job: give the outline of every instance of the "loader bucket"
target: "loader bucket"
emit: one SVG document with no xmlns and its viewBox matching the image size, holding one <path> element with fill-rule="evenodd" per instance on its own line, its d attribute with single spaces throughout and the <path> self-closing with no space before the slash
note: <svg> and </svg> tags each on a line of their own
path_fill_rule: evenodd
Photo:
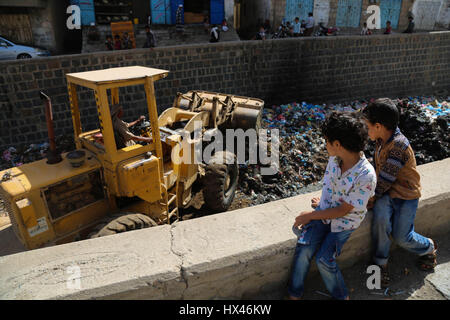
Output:
<svg viewBox="0 0 450 320">
<path fill-rule="evenodd" d="M 219 122 L 218 125 L 225 129 L 241 129 L 246 130 L 251 128 L 258 129 L 261 127 L 262 110 L 264 106 L 264 101 L 259 99 L 246 97 L 205 91 L 196 90 L 194 91 L 190 91 L 185 94 L 179 94 L 174 103 L 174 106 L 182 109 L 194 111 L 204 111 L 213 112 L 214 99 L 219 101 L 219 108 L 226 108 L 227 101 L 231 98 L 233 105 L 232 111 L 230 113 L 223 122 Z M 222 114 L 222 110 L 217 110 L 218 114 Z"/>
</svg>

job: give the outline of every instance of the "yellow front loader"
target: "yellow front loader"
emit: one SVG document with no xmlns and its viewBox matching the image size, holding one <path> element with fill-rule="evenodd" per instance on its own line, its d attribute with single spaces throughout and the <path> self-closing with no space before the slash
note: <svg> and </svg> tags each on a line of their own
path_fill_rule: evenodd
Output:
<svg viewBox="0 0 450 320">
<path fill-rule="evenodd" d="M 173 222 L 179 219 L 179 209 L 187 206 L 192 198 L 192 186 L 201 181 L 206 205 L 214 212 L 226 211 L 233 200 L 238 180 L 238 167 L 235 155 L 227 150 L 217 151 L 208 164 L 198 163 L 193 160 L 196 139 L 182 139 L 193 135 L 195 123 L 201 124 L 202 134 L 209 130 L 223 130 L 229 128 L 258 128 L 264 102 L 258 99 L 201 91 L 191 91 L 177 96 L 172 107 L 164 111 L 158 119 L 154 82 L 166 77 L 169 72 L 165 70 L 136 66 L 66 74 L 76 147 L 75 151 L 59 155 L 50 147 L 48 158 L 9 169 L 0 172 L 0 195 L 8 212 L 14 229 L 21 242 L 29 249 L 101 236 Z M 122 148 L 117 148 L 110 111 L 111 105 L 121 103 L 118 89 L 130 86 L 141 86 L 145 92 L 148 112 L 149 126 L 143 128 L 141 134 L 152 138 L 152 143 L 138 144 Z M 97 108 L 99 128 L 91 131 L 83 131 L 78 100 L 80 86 L 93 91 Z M 192 161 L 185 161 L 187 152 Z M 49 133 L 54 131 L 49 123 Z M 49 134 L 51 145 L 54 138 Z"/>
</svg>

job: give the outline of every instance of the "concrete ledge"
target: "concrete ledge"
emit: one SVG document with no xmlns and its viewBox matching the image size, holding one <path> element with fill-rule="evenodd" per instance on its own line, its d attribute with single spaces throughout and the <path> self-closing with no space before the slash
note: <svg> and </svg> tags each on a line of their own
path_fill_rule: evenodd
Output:
<svg viewBox="0 0 450 320">
<path fill-rule="evenodd" d="M 248 298 L 269 290 L 283 290 L 288 280 L 296 239 L 290 228 L 298 212 L 309 209 L 311 197 L 320 195 L 319 191 L 257 206 L 181 222 L 168 226 L 163 226 L 21 253 L 0 257 L 0 299 L 195 299 L 235 299 Z M 450 167 L 450 158 L 441 161 L 419 166 L 423 190 L 416 219 L 416 231 L 427 236 L 449 231 L 450 226 L 450 177 L 447 173 Z M 341 268 L 349 267 L 360 259 L 369 258 L 371 211 L 363 222 L 347 242 L 339 259 Z M 81 290 L 67 288 L 68 273 L 66 268 L 73 265 L 80 266 Z"/>
<path fill-rule="evenodd" d="M 132 232 L 104 238 L 99 241 L 95 239 L 40 249 L 2 257 L 0 264 L 0 299 L 59 299 L 63 298 L 78 299 L 98 298 L 138 288 L 151 289 L 147 296 L 153 299 L 161 299 L 168 295 L 170 285 L 185 287 L 183 283 L 178 282 L 181 260 L 170 251 L 171 243 L 170 226 L 160 226 L 149 232 Z M 80 268 L 80 282 L 81 290 L 67 288 L 67 281 L 70 276 L 67 268 L 75 265 Z M 181 291 L 177 287 L 176 292 Z"/>
</svg>

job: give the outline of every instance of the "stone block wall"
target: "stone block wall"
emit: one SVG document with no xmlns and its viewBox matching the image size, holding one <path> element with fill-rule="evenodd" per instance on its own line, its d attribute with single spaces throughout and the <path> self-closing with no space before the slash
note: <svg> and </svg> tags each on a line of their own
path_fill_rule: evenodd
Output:
<svg viewBox="0 0 450 320">
<path fill-rule="evenodd" d="M 301 100 L 320 103 L 344 101 L 383 96 L 399 97 L 408 95 L 431 94 L 439 90 L 450 89 L 450 32 L 429 33 L 341 37 L 297 38 L 261 41 L 229 42 L 156 48 L 152 50 L 142 49 L 60 56 L 22 61 L 0 61 L 0 152 L 9 146 L 47 141 L 44 107 L 38 92 L 42 90 L 52 98 L 56 134 L 72 134 L 72 125 L 65 77 L 66 73 L 77 72 L 122 66 L 138 65 L 171 70 L 170 76 L 157 82 L 155 87 L 159 112 L 171 105 L 177 93 L 197 89 L 261 98 L 269 105 L 273 103 L 286 103 Z M 125 106 L 125 120 L 134 120 L 141 114 L 147 114 L 144 87 L 128 87 L 120 90 L 120 100 Z M 83 128 L 87 130 L 97 127 L 97 113 L 91 89 L 79 90 L 80 105 Z"/>
</svg>

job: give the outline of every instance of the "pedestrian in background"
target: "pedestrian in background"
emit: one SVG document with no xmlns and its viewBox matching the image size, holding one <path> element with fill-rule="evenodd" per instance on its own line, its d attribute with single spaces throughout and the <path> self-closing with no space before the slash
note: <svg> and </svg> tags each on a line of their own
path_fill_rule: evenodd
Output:
<svg viewBox="0 0 450 320">
<path fill-rule="evenodd" d="M 204 19 L 203 20 L 203 24 L 205 33 L 207 34 L 209 30 L 210 26 L 209 19 L 209 17 L 205 15 Z"/>
<path fill-rule="evenodd" d="M 122 49 L 132 49 L 132 42 L 127 32 L 125 32 L 122 37 Z"/>
<path fill-rule="evenodd" d="M 301 33 L 304 34 L 304 32 L 306 29 L 306 22 L 307 21 L 303 20 L 301 22 Z"/>
<path fill-rule="evenodd" d="M 213 25 L 210 32 L 210 42 L 218 42 L 219 40 L 219 29 L 217 25 Z"/>
<path fill-rule="evenodd" d="M 156 47 L 156 37 L 154 33 L 150 28 L 151 27 L 147 25 L 145 28 L 146 32 L 146 41 L 144 45 L 144 48 L 151 48 Z"/>
<path fill-rule="evenodd" d="M 286 23 L 286 31 L 288 35 L 291 29 L 293 30 L 292 25 L 288 20 Z M 289 35 L 292 36 L 292 34 Z"/>
<path fill-rule="evenodd" d="M 363 27 L 361 31 L 361 35 L 371 35 L 371 32 L 369 28 L 368 30 L 367 24 L 368 23 L 364 22 Z"/>
<path fill-rule="evenodd" d="M 299 37 L 301 34 L 301 24 L 299 18 L 300 17 L 296 17 L 293 25 L 293 36 L 295 37 Z"/>
<path fill-rule="evenodd" d="M 408 17 L 409 22 L 407 28 L 403 33 L 413 33 L 415 24 L 414 25 L 413 17 L 411 16 Z"/>
<path fill-rule="evenodd" d="M 392 32 L 391 22 L 389 21 L 387 21 L 386 24 L 386 28 L 384 34 L 391 34 Z"/>
<path fill-rule="evenodd" d="M 106 36 L 106 38 L 105 45 L 107 50 L 113 50 L 114 48 L 114 44 L 112 38 L 112 37 L 113 36 L 110 35 Z"/>
<path fill-rule="evenodd" d="M 114 50 L 120 50 L 122 49 L 122 45 L 120 37 L 117 33 L 114 37 Z"/>
<path fill-rule="evenodd" d="M 311 11 L 308 15 L 307 21 L 306 25 L 305 36 L 311 36 L 313 32 L 315 22 L 313 17 L 313 13 Z"/>
<path fill-rule="evenodd" d="M 176 12 L 176 32 L 180 34 L 183 34 L 184 30 L 183 17 L 183 6 L 184 5 L 180 4 Z"/>
<path fill-rule="evenodd" d="M 259 29 L 259 31 L 253 38 L 253 40 L 266 40 L 266 36 L 264 27 L 262 24 Z"/>
<path fill-rule="evenodd" d="M 226 32 L 227 31 L 229 30 L 228 24 L 226 19 L 223 19 L 222 24 L 222 31 Z"/>
</svg>

